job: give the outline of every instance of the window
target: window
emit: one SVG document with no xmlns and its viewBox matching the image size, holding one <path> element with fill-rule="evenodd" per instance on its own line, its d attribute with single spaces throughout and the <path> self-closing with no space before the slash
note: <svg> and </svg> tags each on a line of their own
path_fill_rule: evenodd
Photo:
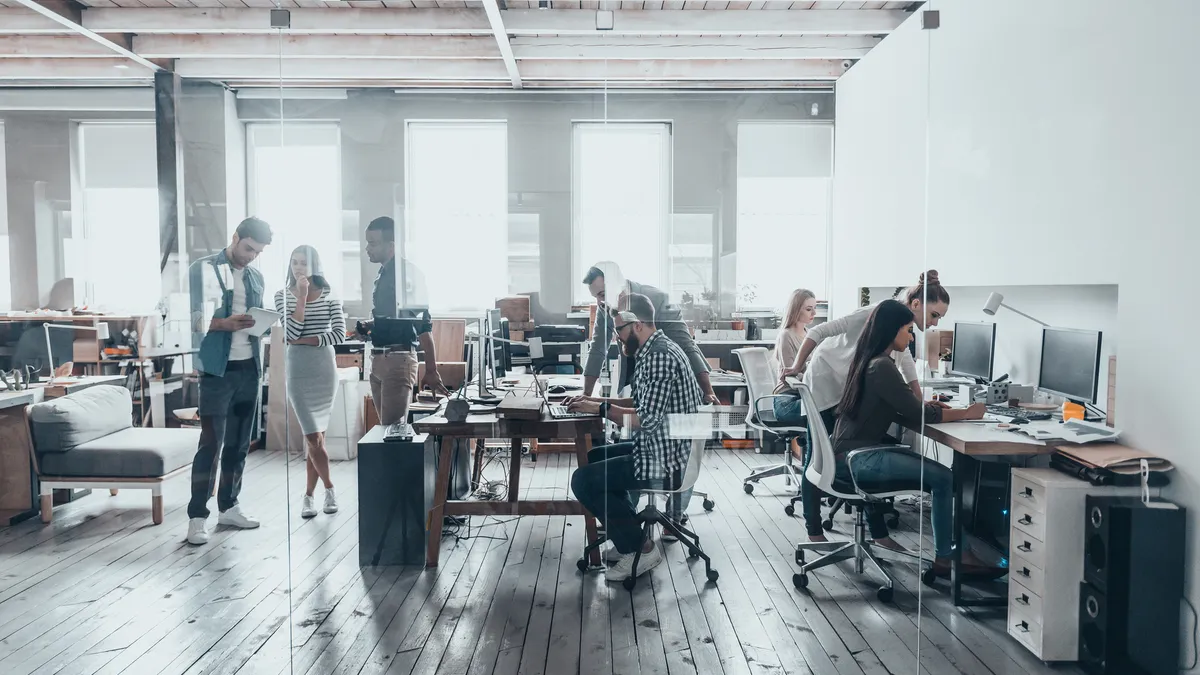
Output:
<svg viewBox="0 0 1200 675">
<path fill-rule="evenodd" d="M 670 280 L 667 262 L 667 249 L 671 208 L 671 131 L 668 123 L 575 123 L 573 133 L 573 200 L 574 282 L 582 280 L 587 269 L 597 261 L 616 261 L 626 278 L 665 289 Z M 575 299 L 581 302 L 590 301 L 587 288 L 575 282 Z"/>
<path fill-rule="evenodd" d="M 160 268 L 160 233 L 155 130 L 151 122 L 131 122 L 111 123 L 78 123 L 75 154 L 82 219 L 73 239 L 63 250 L 77 253 L 65 268 L 71 274 L 82 277 L 84 284 L 84 302 L 109 311 L 151 312 L 163 296 Z"/>
<path fill-rule="evenodd" d="M 833 133 L 833 125 L 795 122 L 748 122 L 739 124 L 737 146 L 737 251 L 736 272 L 738 309 L 783 309 L 792 290 L 801 286 L 814 291 L 819 298 L 825 298 L 827 289 L 827 252 Z"/>
<path fill-rule="evenodd" d="M 8 230 L 7 183 L 5 141 L 5 129 L 3 120 L 0 120 L 0 265 L 6 270 L 0 273 L 0 311 L 9 311 L 12 305 L 10 248 Z"/>
<path fill-rule="evenodd" d="M 407 123 L 406 154 L 406 202 L 405 220 L 406 256 L 431 282 L 428 288 L 429 305 L 434 312 L 478 312 L 493 306 L 503 279 L 508 276 L 509 224 L 507 197 L 507 126 L 505 121 L 469 121 L 411 122 Z"/>
<path fill-rule="evenodd" d="M 671 237 L 669 250 L 670 274 L 669 290 L 672 302 L 680 303 L 685 292 L 698 301 L 704 292 L 713 290 L 712 276 L 714 247 L 713 242 L 713 230 L 714 216 L 709 213 L 674 213 L 672 217 Z"/>
<path fill-rule="evenodd" d="M 336 124 L 290 123 L 253 123 L 248 125 L 249 212 L 271 224 L 273 240 L 255 262 L 264 275 L 265 301 L 269 306 L 274 293 L 286 283 L 287 268 L 291 253 L 298 245 L 311 245 L 317 249 L 327 278 L 337 296 L 348 301 L 361 300 L 361 280 L 358 286 L 338 286 L 344 282 L 343 265 L 344 226 L 341 199 L 340 129 Z M 359 239 L 356 231 L 352 242 L 357 252 Z"/>
<path fill-rule="evenodd" d="M 541 285 L 540 262 L 540 216 L 536 214 L 509 213 L 508 218 L 508 294 L 514 295 L 539 292 Z"/>
</svg>

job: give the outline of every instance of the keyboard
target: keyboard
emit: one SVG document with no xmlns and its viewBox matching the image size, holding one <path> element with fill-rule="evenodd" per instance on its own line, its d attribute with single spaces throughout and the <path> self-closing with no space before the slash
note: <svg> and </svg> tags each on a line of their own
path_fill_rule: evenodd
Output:
<svg viewBox="0 0 1200 675">
<path fill-rule="evenodd" d="M 551 418 L 556 419 L 570 419 L 596 417 L 596 413 L 590 413 L 574 411 L 569 410 L 567 406 L 561 405 L 550 405 L 549 410 Z"/>
<path fill-rule="evenodd" d="M 384 442 L 391 442 L 411 441 L 414 436 L 414 430 L 411 425 L 404 423 L 394 423 L 386 427 L 384 431 Z"/>
<path fill-rule="evenodd" d="M 1006 417 L 1023 418 L 1032 421 L 1040 421 L 1052 419 L 1052 415 L 1048 412 L 1044 411 L 1036 411 L 1017 407 L 1017 408 L 999 405 L 987 405 L 987 411 L 992 414 Z"/>
</svg>

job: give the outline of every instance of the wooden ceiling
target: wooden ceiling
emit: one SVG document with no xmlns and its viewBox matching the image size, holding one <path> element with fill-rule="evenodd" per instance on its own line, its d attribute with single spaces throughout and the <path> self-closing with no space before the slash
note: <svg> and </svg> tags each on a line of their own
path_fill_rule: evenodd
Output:
<svg viewBox="0 0 1200 675">
<path fill-rule="evenodd" d="M 234 87 L 271 86 L 490 88 L 592 88 L 596 87 L 761 88 L 826 87 L 910 15 L 921 2 L 676 1 L 644 2 L 593 0 L 396 0 L 370 1 L 280 0 L 280 7 L 290 10 L 290 29 L 271 28 L 269 10 L 277 6 L 269 0 L 0 0 L 0 86 L 135 84 L 146 81 L 157 69 L 174 70 L 182 77 L 218 81 Z"/>
</svg>

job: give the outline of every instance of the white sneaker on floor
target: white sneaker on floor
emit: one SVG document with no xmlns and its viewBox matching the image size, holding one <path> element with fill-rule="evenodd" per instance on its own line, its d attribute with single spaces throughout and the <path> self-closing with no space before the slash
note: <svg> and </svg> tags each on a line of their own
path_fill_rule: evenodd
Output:
<svg viewBox="0 0 1200 675">
<path fill-rule="evenodd" d="M 329 514 L 337 513 L 338 509 L 338 505 L 333 487 L 324 491 L 324 504 L 323 509 L 324 513 Z"/>
<path fill-rule="evenodd" d="M 302 506 L 300 514 L 302 518 L 311 518 L 316 516 L 318 512 L 315 506 L 314 496 L 310 495 L 303 496 Z"/>
<path fill-rule="evenodd" d="M 612 566 L 607 569 L 605 574 L 608 581 L 623 581 L 633 576 L 633 566 L 635 554 L 626 554 Z M 656 543 L 650 552 L 642 554 L 638 563 L 637 576 L 641 576 L 663 562 L 664 556 L 660 546 Z"/>
<path fill-rule="evenodd" d="M 196 545 L 202 545 L 208 543 L 209 539 L 209 535 L 206 528 L 206 518 L 190 518 L 188 526 L 188 531 L 186 539 L 189 544 Z"/>
<path fill-rule="evenodd" d="M 615 546 L 610 544 L 604 555 L 604 561 L 610 565 L 612 565 L 620 561 L 623 556 L 617 549 Z"/>
<path fill-rule="evenodd" d="M 260 527 L 260 522 L 242 512 L 239 505 L 236 505 L 231 508 L 220 513 L 218 519 L 218 525 L 223 525 L 230 526 L 241 529 L 254 529 Z"/>
</svg>

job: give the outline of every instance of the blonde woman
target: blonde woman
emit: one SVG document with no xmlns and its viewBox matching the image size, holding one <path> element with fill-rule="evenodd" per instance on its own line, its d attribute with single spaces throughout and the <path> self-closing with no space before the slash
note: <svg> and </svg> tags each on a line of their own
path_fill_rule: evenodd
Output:
<svg viewBox="0 0 1200 675">
<path fill-rule="evenodd" d="M 345 320 L 341 302 L 332 297 L 317 250 L 313 246 L 303 245 L 296 248 L 291 255 L 286 287 L 275 294 L 275 307 L 285 318 L 287 344 L 286 365 L 287 397 L 305 437 L 307 479 L 301 512 L 301 517 L 310 518 L 317 515 L 313 493 L 319 478 L 325 487 L 323 511 L 328 514 L 337 512 L 338 506 L 331 479 L 329 459 L 325 444 L 325 436 L 338 383 L 333 345 L 345 342 Z"/>
</svg>

